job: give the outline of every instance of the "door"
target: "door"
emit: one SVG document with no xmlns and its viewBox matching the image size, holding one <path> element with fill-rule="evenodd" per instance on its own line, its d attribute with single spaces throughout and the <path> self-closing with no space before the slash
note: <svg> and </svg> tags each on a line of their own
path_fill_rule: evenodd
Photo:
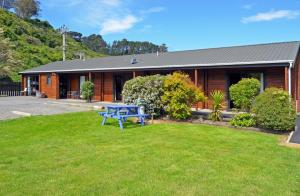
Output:
<svg viewBox="0 0 300 196">
<path fill-rule="evenodd" d="M 60 99 L 64 99 L 67 98 L 67 94 L 69 85 L 69 81 L 67 75 L 60 75 L 59 82 L 59 87 Z"/>
<path fill-rule="evenodd" d="M 124 83 L 122 77 L 120 76 L 115 76 L 114 85 L 115 83 L 115 101 L 122 101 L 122 92 Z"/>
<path fill-rule="evenodd" d="M 79 84 L 80 86 L 80 94 L 81 96 L 82 86 L 82 85 L 85 81 L 86 80 L 84 75 L 82 76 L 80 76 Z"/>
</svg>

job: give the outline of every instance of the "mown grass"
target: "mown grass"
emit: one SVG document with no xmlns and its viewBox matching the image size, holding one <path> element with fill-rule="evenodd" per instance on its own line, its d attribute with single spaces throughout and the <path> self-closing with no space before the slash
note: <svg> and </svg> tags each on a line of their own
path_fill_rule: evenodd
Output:
<svg viewBox="0 0 300 196">
<path fill-rule="evenodd" d="M 227 128 L 200 125 L 184 124 L 171 124 L 151 125 L 143 127 L 132 123 L 127 123 L 124 134 L 120 132 L 117 122 L 110 120 L 108 126 L 100 127 L 101 118 L 94 112 L 86 112 L 61 115 L 33 117 L 0 122 L 0 195 L 14 194 L 19 195 L 88 195 L 92 194 L 111 195 L 300 195 L 300 150 L 285 147 L 278 145 L 279 136 L 268 134 L 235 130 Z"/>
</svg>

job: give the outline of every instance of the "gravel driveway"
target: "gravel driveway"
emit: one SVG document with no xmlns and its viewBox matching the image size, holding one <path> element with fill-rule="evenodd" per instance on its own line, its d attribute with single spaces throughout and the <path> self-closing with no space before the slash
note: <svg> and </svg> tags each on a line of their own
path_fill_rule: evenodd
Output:
<svg viewBox="0 0 300 196">
<path fill-rule="evenodd" d="M 22 96 L 20 97 L 0 97 L 0 120 L 10 119 L 22 117 L 32 115 L 47 115 L 65 113 L 72 112 L 87 111 L 92 109 L 85 107 L 72 106 L 63 102 L 62 103 L 55 101 L 57 100 L 46 99 L 42 99 L 34 97 L 29 97 Z"/>
</svg>

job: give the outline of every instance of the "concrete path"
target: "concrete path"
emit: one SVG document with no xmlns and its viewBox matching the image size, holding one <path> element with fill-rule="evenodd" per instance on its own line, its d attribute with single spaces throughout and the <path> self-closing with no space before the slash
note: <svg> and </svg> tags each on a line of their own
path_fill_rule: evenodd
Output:
<svg viewBox="0 0 300 196">
<path fill-rule="evenodd" d="M 297 122 L 296 129 L 292 136 L 291 137 L 289 142 L 292 143 L 300 144 L 300 116 L 297 117 Z"/>
<path fill-rule="evenodd" d="M 22 117 L 36 115 L 48 115 L 66 113 L 71 112 L 75 112 L 86 111 L 91 110 L 91 107 L 79 107 L 75 105 L 72 105 L 55 103 L 55 100 L 47 99 L 42 99 L 34 97 L 29 97 L 31 96 L 25 97 L 0 97 L 0 120 L 12 119 Z"/>
</svg>

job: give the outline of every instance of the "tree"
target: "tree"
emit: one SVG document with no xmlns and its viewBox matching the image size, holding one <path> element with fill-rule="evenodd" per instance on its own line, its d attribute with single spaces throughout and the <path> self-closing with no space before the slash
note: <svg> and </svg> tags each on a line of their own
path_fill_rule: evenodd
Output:
<svg viewBox="0 0 300 196">
<path fill-rule="evenodd" d="M 159 52 L 168 52 L 166 44 L 158 45 L 156 45 L 150 42 L 144 41 L 146 42 L 134 41 L 128 41 L 127 39 L 124 39 L 120 40 L 115 40 L 109 48 L 109 54 L 112 55 L 122 55 L 139 54 L 154 53 L 158 51 Z"/>
<path fill-rule="evenodd" d="M 85 37 L 82 38 L 82 41 L 83 45 L 84 45 L 88 48 L 96 52 L 107 52 L 107 44 L 104 40 L 101 35 L 92 34 L 92 35 Z"/>
<path fill-rule="evenodd" d="M 16 0 L 15 4 L 15 11 L 16 13 L 19 17 L 28 19 L 34 16 L 38 16 L 38 15 L 40 11 L 40 4 L 39 0 Z"/>
<path fill-rule="evenodd" d="M 166 44 L 163 43 L 163 44 L 159 46 L 159 51 L 162 52 L 168 52 L 168 46 L 167 48 Z"/>
<path fill-rule="evenodd" d="M 1 4 L 1 8 L 8 10 L 13 8 L 14 6 L 15 0 L 0 0 Z"/>
<path fill-rule="evenodd" d="M 79 42 L 83 41 L 82 40 L 82 33 L 73 31 L 71 31 L 67 33 L 76 41 Z"/>
</svg>

